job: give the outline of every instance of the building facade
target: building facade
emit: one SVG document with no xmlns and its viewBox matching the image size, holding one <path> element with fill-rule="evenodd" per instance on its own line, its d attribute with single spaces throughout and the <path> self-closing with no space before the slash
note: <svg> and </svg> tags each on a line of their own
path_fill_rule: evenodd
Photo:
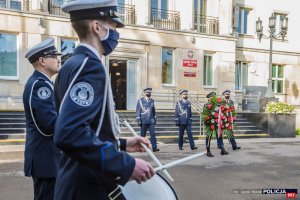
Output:
<svg viewBox="0 0 300 200">
<path fill-rule="evenodd" d="M 119 30 L 121 39 L 116 51 L 109 56 L 103 57 L 103 61 L 110 73 L 117 109 L 124 110 L 130 110 L 135 108 L 136 100 L 141 94 L 141 90 L 146 87 L 152 87 L 158 101 L 157 108 L 173 108 L 173 103 L 180 89 L 188 89 L 190 93 L 200 97 L 199 101 L 205 101 L 204 95 L 211 91 L 216 91 L 220 94 L 224 89 L 230 89 L 236 96 L 243 95 L 246 86 L 267 86 L 267 81 L 269 74 L 269 40 L 263 38 L 260 43 L 255 32 L 255 23 L 258 17 L 263 21 L 264 27 L 268 27 L 268 17 L 274 12 L 276 16 L 276 26 L 280 27 L 282 15 L 289 17 L 289 26 L 287 36 L 284 40 L 275 40 L 273 47 L 273 71 L 272 75 L 273 87 L 276 97 L 282 101 L 296 105 L 300 105 L 299 94 L 300 80 L 296 77 L 300 77 L 300 40 L 296 40 L 298 27 L 296 21 L 300 16 L 297 11 L 296 0 L 283 1 L 279 0 L 177 0 L 119 0 L 119 12 L 120 16 L 126 24 L 125 28 Z M 60 10 L 64 0 L 0 0 L 0 109 L 5 110 L 16 110 L 23 109 L 21 98 L 24 86 L 33 69 L 29 62 L 24 58 L 26 51 L 38 42 L 50 37 L 54 38 L 58 47 L 63 52 L 62 61 L 66 60 L 72 53 L 78 42 L 77 37 L 71 26 L 68 16 Z"/>
</svg>

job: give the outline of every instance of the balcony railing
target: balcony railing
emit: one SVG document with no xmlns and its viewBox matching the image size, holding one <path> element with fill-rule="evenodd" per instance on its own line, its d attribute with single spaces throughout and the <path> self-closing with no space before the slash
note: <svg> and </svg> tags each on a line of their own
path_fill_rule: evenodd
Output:
<svg viewBox="0 0 300 200">
<path fill-rule="evenodd" d="M 197 32 L 202 33 L 208 34 L 212 34 L 216 35 L 219 34 L 219 18 L 215 17 L 212 17 L 199 15 L 195 14 L 197 15 L 194 15 L 194 30 L 197 30 Z"/>
<path fill-rule="evenodd" d="M 119 16 L 123 23 L 126 24 L 134 24 L 132 25 L 136 24 L 136 14 L 135 7 L 134 5 L 122 4 L 119 3 L 118 6 L 118 10 Z"/>
<path fill-rule="evenodd" d="M 157 28 L 175 30 L 179 30 L 180 28 L 180 13 L 176 11 L 173 11 L 165 10 L 151 8 L 150 24 Z"/>
<path fill-rule="evenodd" d="M 0 0 L 0 8 L 15 10 L 22 11 L 28 11 L 30 6 L 29 7 L 30 1 L 31 0 Z"/>
</svg>

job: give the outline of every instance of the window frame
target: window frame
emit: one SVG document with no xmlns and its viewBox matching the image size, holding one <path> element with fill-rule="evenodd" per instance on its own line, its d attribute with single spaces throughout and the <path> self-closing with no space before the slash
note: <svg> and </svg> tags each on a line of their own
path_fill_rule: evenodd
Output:
<svg viewBox="0 0 300 200">
<path fill-rule="evenodd" d="M 192 14 L 193 24 L 193 29 L 198 31 L 199 33 L 201 30 L 202 29 L 206 29 L 206 27 L 201 27 L 201 16 L 207 17 L 207 0 L 193 0 L 193 10 Z M 197 1 L 197 6 L 196 4 Z M 196 27 L 198 28 L 195 28 Z"/>
<path fill-rule="evenodd" d="M 161 58 L 161 83 L 163 87 L 171 87 L 175 86 L 175 69 L 174 56 L 176 48 L 170 47 L 162 47 L 161 56 L 162 60 Z M 162 77 L 162 73 L 163 57 L 163 49 L 170 49 L 174 50 L 172 52 L 172 83 L 163 83 Z"/>
<path fill-rule="evenodd" d="M 284 70 L 285 72 L 284 67 L 285 69 L 284 65 L 280 64 L 274 64 L 273 62 L 272 66 L 272 70 L 274 65 L 276 68 L 276 74 L 274 78 L 273 75 L 273 69 L 271 73 L 272 73 L 272 89 L 273 93 L 278 94 L 285 94 L 284 87 L 285 89 L 285 83 Z M 278 66 L 282 67 L 283 71 L 282 74 L 283 72 L 283 77 L 281 78 L 278 77 Z M 277 88 L 278 90 L 278 81 L 282 81 L 282 92 L 278 92 Z M 273 87 L 273 80 L 274 82 L 274 90 Z"/>
<path fill-rule="evenodd" d="M 203 58 L 203 77 L 202 75 L 203 83 L 202 81 L 203 88 L 215 88 L 215 76 L 214 71 L 215 67 L 214 69 L 213 57 L 213 53 L 204 53 Z M 205 63 L 206 63 L 205 61 L 205 57 L 207 57 L 207 56 L 211 57 L 211 62 L 212 78 L 211 76 L 212 81 L 211 79 L 212 84 L 210 85 L 205 85 L 204 81 L 204 75 L 205 77 L 204 70 L 205 66 L 206 68 Z M 207 78 L 207 77 L 205 78 L 206 80 Z"/>
<path fill-rule="evenodd" d="M 5 1 L 6 7 L 2 8 L 3 9 L 7 9 L 15 11 L 22 11 L 23 1 L 19 0 L 2 0 Z M 15 9 L 11 7 L 11 2 L 19 2 L 20 4 L 20 9 Z"/>
<path fill-rule="evenodd" d="M 283 16 L 287 17 L 289 15 L 286 13 L 278 12 L 274 12 L 275 18 L 275 33 L 273 34 L 277 35 L 282 31 L 281 26 L 282 22 L 282 18 L 281 17 Z M 278 16 L 280 17 L 279 20 L 278 21 Z"/>
<path fill-rule="evenodd" d="M 238 15 L 237 28 L 236 30 L 238 34 L 245 35 L 249 34 L 248 31 L 249 31 L 248 27 L 249 21 L 249 15 L 252 9 L 247 7 L 239 6 L 238 9 Z M 248 12 L 247 19 L 246 23 L 247 21 L 247 26 L 245 26 L 244 22 L 245 10 L 249 11 Z M 240 18 L 240 13 L 242 13 L 241 16 Z M 245 29 L 246 27 L 246 31 L 245 33 Z M 241 28 L 240 26 L 241 23 Z M 240 33 L 239 31 L 240 28 Z"/>
<path fill-rule="evenodd" d="M 161 12 L 157 12 L 160 14 L 157 15 L 157 19 L 165 19 L 167 16 L 166 12 L 167 13 L 169 9 L 168 10 L 169 6 L 169 0 L 156 0 L 157 2 L 157 8 L 153 8 L 152 5 L 152 0 L 150 0 L 149 13 L 150 11 L 150 18 L 152 18 L 153 12 L 152 14 L 152 9 L 156 9 Z M 162 1 L 166 1 L 166 8 L 162 8 Z"/>
<path fill-rule="evenodd" d="M 61 42 L 62 44 L 62 40 L 69 40 L 72 41 L 70 40 L 74 41 L 75 45 L 74 51 L 75 50 L 79 43 L 78 39 L 74 38 L 62 37 L 60 37 L 59 44 L 59 50 L 61 54 L 62 52 L 62 48 L 61 50 L 62 47 Z M 62 56 L 64 55 L 61 55 L 61 65 L 65 64 L 63 63 L 62 62 Z"/>
<path fill-rule="evenodd" d="M 0 32 L 0 34 L 4 34 L 15 35 L 16 37 L 16 76 L 2 76 L 0 73 L 0 80 L 19 80 L 19 69 L 20 63 L 19 59 L 20 55 L 20 52 L 18 46 L 19 48 L 20 42 L 19 33 L 14 33 L 4 32 Z"/>
<path fill-rule="evenodd" d="M 235 90 L 238 91 L 243 91 L 243 87 L 248 85 L 248 77 L 247 77 L 246 81 L 246 85 L 244 85 L 244 81 L 245 82 L 243 74 L 244 74 L 244 67 L 242 66 L 246 66 L 246 72 L 247 76 L 248 76 L 249 62 L 243 61 L 236 61 L 235 64 Z M 237 88 L 237 64 L 239 68 L 240 66 L 239 80 L 239 84 Z"/>
</svg>

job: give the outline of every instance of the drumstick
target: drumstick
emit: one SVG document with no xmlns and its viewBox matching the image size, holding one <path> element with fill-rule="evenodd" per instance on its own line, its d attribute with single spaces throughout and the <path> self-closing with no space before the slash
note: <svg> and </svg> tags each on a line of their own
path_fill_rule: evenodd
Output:
<svg viewBox="0 0 300 200">
<path fill-rule="evenodd" d="M 155 171 L 155 172 L 167 169 L 168 168 L 170 168 L 185 162 L 187 162 L 191 160 L 201 156 L 205 154 L 205 152 L 201 152 L 203 153 L 200 153 L 186 157 L 175 161 L 169 163 L 162 166 L 160 166 L 154 169 Z"/>
<path fill-rule="evenodd" d="M 163 165 L 161 163 L 152 152 L 145 144 L 141 143 L 140 143 L 141 145 L 153 160 L 159 167 L 163 167 Z M 123 122 L 130 131 L 132 132 L 133 136 L 139 137 L 137 136 L 139 136 L 134 130 L 130 124 L 125 120 L 124 122 L 123 120 Z M 168 170 L 166 170 L 162 168 L 162 171 L 166 177 L 169 177 L 167 178 L 171 181 L 175 181 L 174 180 L 171 176 L 167 171 Z"/>
</svg>

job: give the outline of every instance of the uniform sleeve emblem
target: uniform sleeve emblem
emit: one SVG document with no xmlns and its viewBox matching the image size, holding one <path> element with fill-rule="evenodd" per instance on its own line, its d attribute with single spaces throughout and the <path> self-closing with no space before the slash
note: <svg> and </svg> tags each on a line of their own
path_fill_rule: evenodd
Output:
<svg viewBox="0 0 300 200">
<path fill-rule="evenodd" d="M 51 91 L 48 87 L 42 87 L 38 89 L 37 94 L 39 98 L 45 100 L 43 99 L 48 99 L 51 95 L 52 92 Z"/>
<path fill-rule="evenodd" d="M 92 87 L 89 83 L 84 82 L 80 82 L 76 84 L 72 87 L 72 88 L 70 92 L 70 98 L 77 104 L 85 107 L 91 105 L 93 101 L 94 97 L 94 91 Z"/>
</svg>

